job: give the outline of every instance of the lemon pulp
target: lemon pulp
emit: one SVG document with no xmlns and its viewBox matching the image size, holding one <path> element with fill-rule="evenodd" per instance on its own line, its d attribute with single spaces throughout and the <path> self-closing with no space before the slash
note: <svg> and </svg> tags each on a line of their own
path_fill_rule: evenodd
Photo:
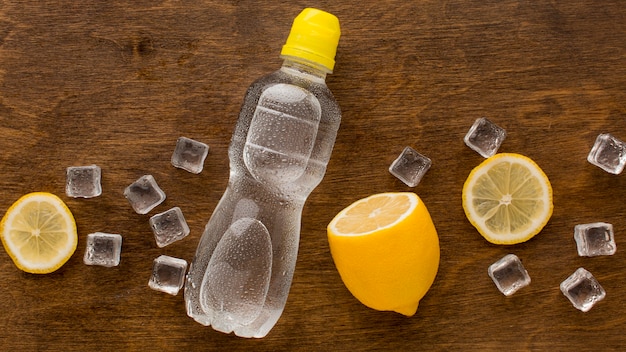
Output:
<svg viewBox="0 0 626 352">
<path fill-rule="evenodd" d="M 463 188 L 463 207 L 468 219 L 484 238 L 495 244 L 514 244 L 527 241 L 541 231 L 551 216 L 553 208 L 551 184 L 545 174 L 537 164 L 528 157 L 513 153 L 501 153 L 488 158 L 471 172 L 466 181 Z"/>
<path fill-rule="evenodd" d="M 77 237 L 75 221 L 71 212 L 59 197 L 45 192 L 35 192 L 23 196 L 8 209 L 0 224 L 1 231 L 0 235 L 5 249 L 18 268 L 26 272 L 43 274 L 53 272 L 62 266 L 73 254 L 77 245 Z"/>
</svg>

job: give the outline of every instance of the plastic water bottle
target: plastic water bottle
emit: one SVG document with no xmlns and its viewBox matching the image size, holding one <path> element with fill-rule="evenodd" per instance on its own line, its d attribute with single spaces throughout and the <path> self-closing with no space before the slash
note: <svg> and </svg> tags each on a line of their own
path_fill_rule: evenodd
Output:
<svg viewBox="0 0 626 352">
<path fill-rule="evenodd" d="M 290 288 L 298 251 L 302 208 L 309 194 L 322 180 L 329 160 L 341 119 L 340 109 L 325 82 L 326 75 L 332 72 L 340 31 L 338 18 L 321 10 L 307 8 L 297 16 L 281 53 L 283 64 L 279 70 L 255 81 L 248 89 L 229 148 L 230 174 L 228 185 L 204 231 L 188 274 L 184 294 L 188 315 L 200 323 L 226 333 L 232 332 L 241 337 L 264 337 L 276 323 L 282 313 Z"/>
</svg>

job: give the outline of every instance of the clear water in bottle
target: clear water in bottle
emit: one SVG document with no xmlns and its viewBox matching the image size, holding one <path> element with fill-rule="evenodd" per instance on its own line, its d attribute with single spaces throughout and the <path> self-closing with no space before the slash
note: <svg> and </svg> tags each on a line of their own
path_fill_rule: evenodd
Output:
<svg viewBox="0 0 626 352">
<path fill-rule="evenodd" d="M 294 271 L 298 250 L 302 209 L 309 194 L 322 181 L 340 123 L 340 110 L 325 82 L 326 74 L 332 71 L 339 32 L 338 20 L 332 15 L 315 9 L 306 9 L 297 17 L 291 32 L 304 29 L 297 26 L 299 18 L 306 21 L 304 30 L 313 25 L 317 28 L 309 36 L 332 35 L 332 60 L 319 59 L 306 53 L 300 53 L 301 45 L 290 46 L 291 35 L 282 51 L 284 62 L 279 70 L 259 79 L 248 89 L 229 148 L 230 174 L 228 186 L 206 227 L 189 270 L 185 287 L 186 312 L 195 320 L 216 330 L 244 337 L 264 337 L 279 319 L 286 302 Z M 321 38 L 313 38 L 316 43 Z"/>
</svg>

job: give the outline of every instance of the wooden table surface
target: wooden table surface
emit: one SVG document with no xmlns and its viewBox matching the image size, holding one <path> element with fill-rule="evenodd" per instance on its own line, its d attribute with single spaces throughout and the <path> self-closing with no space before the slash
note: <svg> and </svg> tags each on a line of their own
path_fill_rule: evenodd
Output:
<svg viewBox="0 0 626 352">
<path fill-rule="evenodd" d="M 597 134 L 607 132 L 626 140 L 626 8 L 622 1 L 405 1 L 92 1 L 4 1 L 0 5 L 0 209 L 2 213 L 25 192 L 46 191 L 60 195 L 77 218 L 79 249 L 59 271 L 45 276 L 21 273 L 0 249 L 0 351 L 186 351 L 249 350 L 270 351 L 429 350 L 624 350 L 626 346 L 626 217 L 626 175 L 611 175 L 585 161 Z M 173 296 L 151 290 L 147 285 L 154 257 L 165 254 L 191 261 L 202 231 L 225 188 L 228 176 L 227 148 L 245 90 L 254 79 L 280 67 L 279 53 L 294 17 L 307 5 L 336 13 L 343 27 L 335 73 L 326 80 L 343 110 L 342 123 L 325 179 L 310 196 L 304 209 L 299 256 L 286 309 L 274 329 L 264 339 L 243 339 L 201 326 L 186 315 L 182 293 Z M 415 191 L 428 206 L 440 236 L 441 264 L 436 281 L 413 317 L 371 310 L 360 304 L 343 285 L 330 256 L 325 227 L 337 212 L 359 198 L 385 191 Z M 518 246 L 497 246 L 487 243 L 467 221 L 461 206 L 461 189 L 469 171 L 484 159 L 463 144 L 463 137 L 475 119 L 484 116 L 508 130 L 500 151 L 526 154 L 540 165 L 553 183 L 555 208 L 550 222 L 536 238 Z M 558 284 L 581 266 L 593 272 L 607 292 L 606 298 L 587 313 L 578 312 L 560 292 Z M 614 225 L 618 250 L 614 256 L 589 258 L 578 257 L 572 232 L 575 224 L 605 221 Z M 509 252 L 520 256 L 533 281 L 508 299 L 499 292 L 487 274 L 488 266 Z M 98 231 L 124 235 L 121 264 L 113 269 L 82 264 L 86 234 Z M 186 239 L 158 249 L 148 224 L 149 216 L 174 206 L 181 206 L 192 232 Z M 143 174 L 153 174 L 168 199 L 149 215 L 136 215 L 122 194 L 125 187 Z M 103 195 L 90 199 L 73 199 L 64 194 L 66 166 L 96 164 L 102 167 Z M 432 158 L 433 166 L 417 188 L 407 187 L 387 171 L 390 164 L 407 145 Z M 197 139 L 211 146 L 204 170 L 199 176 L 171 167 L 170 158 L 179 135 Z"/>
</svg>

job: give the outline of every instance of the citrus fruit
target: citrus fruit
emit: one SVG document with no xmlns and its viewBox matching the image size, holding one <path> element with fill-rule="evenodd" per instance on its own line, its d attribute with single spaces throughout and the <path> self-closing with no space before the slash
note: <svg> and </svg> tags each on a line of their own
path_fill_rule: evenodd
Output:
<svg viewBox="0 0 626 352">
<path fill-rule="evenodd" d="M 420 300 L 432 285 L 438 270 L 440 256 L 439 241 L 436 230 L 426 206 L 416 194 L 408 192 L 399 193 L 380 193 L 357 201 L 337 214 L 327 227 L 328 239 L 332 257 L 343 282 L 350 292 L 363 304 L 376 310 L 397 312 L 409 316 L 415 315 Z"/>
<path fill-rule="evenodd" d="M 464 210 L 469 221 L 485 239 L 494 244 L 517 244 L 528 240 L 541 231 L 551 217 L 553 206 L 551 185 L 547 177 L 537 164 L 528 157 L 513 153 L 501 153 L 488 158 L 471 171 L 464 185 L 462 196 Z"/>
<path fill-rule="evenodd" d="M 61 267 L 73 254 L 77 245 L 77 232 L 74 217 L 68 208 L 61 199 L 52 194 L 44 192 L 28 193 L 16 201 L 7 211 L 0 223 L 0 235 L 5 249 L 18 268 L 26 272 L 40 274 L 50 273 Z"/>
</svg>

